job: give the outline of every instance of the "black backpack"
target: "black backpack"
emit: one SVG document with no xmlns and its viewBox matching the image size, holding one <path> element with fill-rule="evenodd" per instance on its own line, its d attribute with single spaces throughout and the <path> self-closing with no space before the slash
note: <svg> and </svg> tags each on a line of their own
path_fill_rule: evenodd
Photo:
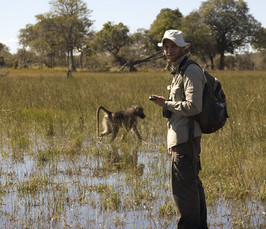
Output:
<svg viewBox="0 0 266 229">
<path fill-rule="evenodd" d="M 179 70 L 182 77 L 187 68 L 191 64 L 195 64 L 199 66 L 202 70 L 207 80 L 207 82 L 204 87 L 202 102 L 202 111 L 200 114 L 193 116 L 193 119 L 197 121 L 200 125 L 203 134 L 209 134 L 215 132 L 224 126 L 228 117 L 227 107 L 226 102 L 226 97 L 221 84 L 217 79 L 210 75 L 207 71 L 203 69 L 194 61 L 186 58 L 184 62 L 180 64 Z"/>
</svg>

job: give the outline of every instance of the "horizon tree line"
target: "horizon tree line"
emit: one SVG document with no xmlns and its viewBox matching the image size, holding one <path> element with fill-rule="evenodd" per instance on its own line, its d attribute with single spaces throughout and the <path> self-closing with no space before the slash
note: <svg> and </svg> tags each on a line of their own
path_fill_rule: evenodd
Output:
<svg viewBox="0 0 266 229">
<path fill-rule="evenodd" d="M 249 13 L 249 9 L 246 2 L 242 0 L 208 0 L 203 2 L 198 10 L 194 10 L 188 15 L 184 17 L 178 8 L 174 10 L 166 8 L 161 10 L 151 25 L 149 30 L 139 29 L 136 33 L 130 34 L 128 27 L 121 22 L 116 24 L 109 21 L 105 23 L 100 31 L 96 32 L 91 29 L 93 22 L 90 18 L 91 11 L 87 6 L 85 2 L 81 0 L 52 0 L 50 3 L 51 8 L 49 12 L 35 16 L 37 20 L 36 24 L 27 24 L 25 28 L 21 29 L 19 33 L 19 42 L 22 47 L 15 55 L 9 54 L 8 47 L 0 43 L 0 66 L 4 66 L 13 59 L 13 67 L 22 66 L 20 67 L 27 68 L 33 65 L 38 65 L 42 67 L 53 68 L 59 66 L 63 66 L 72 71 L 76 71 L 77 66 L 81 68 L 88 66 L 92 69 L 107 70 L 115 66 L 119 68 L 125 66 L 129 66 L 130 71 L 137 71 L 134 65 L 142 64 L 151 60 L 155 53 L 161 54 L 157 44 L 161 39 L 165 30 L 170 29 L 179 29 L 183 31 L 185 36 L 185 40 L 192 44 L 190 49 L 192 56 L 213 69 L 218 65 L 218 69 L 223 70 L 226 66 L 225 57 L 229 54 L 236 54 L 240 49 L 249 45 L 258 52 L 265 52 L 266 40 L 266 29 Z"/>
</svg>

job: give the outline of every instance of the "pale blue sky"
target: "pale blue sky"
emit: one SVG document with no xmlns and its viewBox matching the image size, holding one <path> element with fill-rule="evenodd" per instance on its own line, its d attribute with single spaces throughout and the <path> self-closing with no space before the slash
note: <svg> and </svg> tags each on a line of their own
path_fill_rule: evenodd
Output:
<svg viewBox="0 0 266 229">
<path fill-rule="evenodd" d="M 97 31 L 101 30 L 103 24 L 109 21 L 116 23 L 122 22 L 124 24 L 129 28 L 131 33 L 133 33 L 139 28 L 143 28 L 148 29 L 162 8 L 179 9 L 184 16 L 188 14 L 192 11 L 198 9 L 201 4 L 202 0 L 136 0 L 132 1 L 122 0 L 84 0 L 87 4 L 88 9 L 92 10 L 90 19 L 94 20 L 93 29 Z M 0 42 L 3 43 L 9 47 L 12 53 L 16 52 L 18 45 L 18 41 L 17 37 L 20 29 L 25 28 L 26 24 L 36 24 L 35 15 L 46 13 L 50 10 L 49 0 L 1 0 L 0 17 Z M 251 13 L 260 23 L 261 21 L 263 27 L 266 27 L 266 0 L 245 0 L 247 3 Z"/>
</svg>

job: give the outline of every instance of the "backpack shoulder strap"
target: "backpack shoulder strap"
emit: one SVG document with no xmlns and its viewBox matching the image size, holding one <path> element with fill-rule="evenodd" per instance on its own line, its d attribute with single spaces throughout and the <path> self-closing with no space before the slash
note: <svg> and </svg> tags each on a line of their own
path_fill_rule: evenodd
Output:
<svg viewBox="0 0 266 229">
<path fill-rule="evenodd" d="M 181 61 L 181 63 L 178 70 L 179 70 L 180 74 L 183 76 L 187 68 L 190 64 L 195 64 L 201 68 L 198 64 L 196 64 L 198 63 L 193 60 L 186 58 L 186 62 L 185 60 L 183 64 Z"/>
<path fill-rule="evenodd" d="M 179 72 L 182 77 L 182 81 L 183 81 L 183 77 L 185 72 L 187 68 L 190 64 L 196 64 L 201 70 L 201 68 L 194 60 L 188 59 L 186 56 L 183 61 L 181 63 L 178 70 L 179 70 Z M 188 140 L 190 142 L 193 140 L 194 136 L 194 119 L 192 115 L 189 119 L 189 123 L 188 125 L 189 129 L 189 133 Z M 184 83 L 183 86 L 184 88 Z"/>
</svg>

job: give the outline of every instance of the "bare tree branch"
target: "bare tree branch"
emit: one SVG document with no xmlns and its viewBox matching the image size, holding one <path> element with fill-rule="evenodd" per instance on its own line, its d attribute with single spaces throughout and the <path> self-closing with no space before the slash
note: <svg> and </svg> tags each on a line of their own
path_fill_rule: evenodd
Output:
<svg viewBox="0 0 266 229">
<path fill-rule="evenodd" d="M 161 52 L 163 51 L 160 51 L 146 58 L 133 61 L 128 61 L 119 69 L 119 73 L 120 72 L 124 70 L 124 68 L 129 67 L 130 71 L 137 71 L 135 67 L 134 66 L 138 64 L 147 62 L 153 60 L 162 58 L 165 55 Z"/>
</svg>

